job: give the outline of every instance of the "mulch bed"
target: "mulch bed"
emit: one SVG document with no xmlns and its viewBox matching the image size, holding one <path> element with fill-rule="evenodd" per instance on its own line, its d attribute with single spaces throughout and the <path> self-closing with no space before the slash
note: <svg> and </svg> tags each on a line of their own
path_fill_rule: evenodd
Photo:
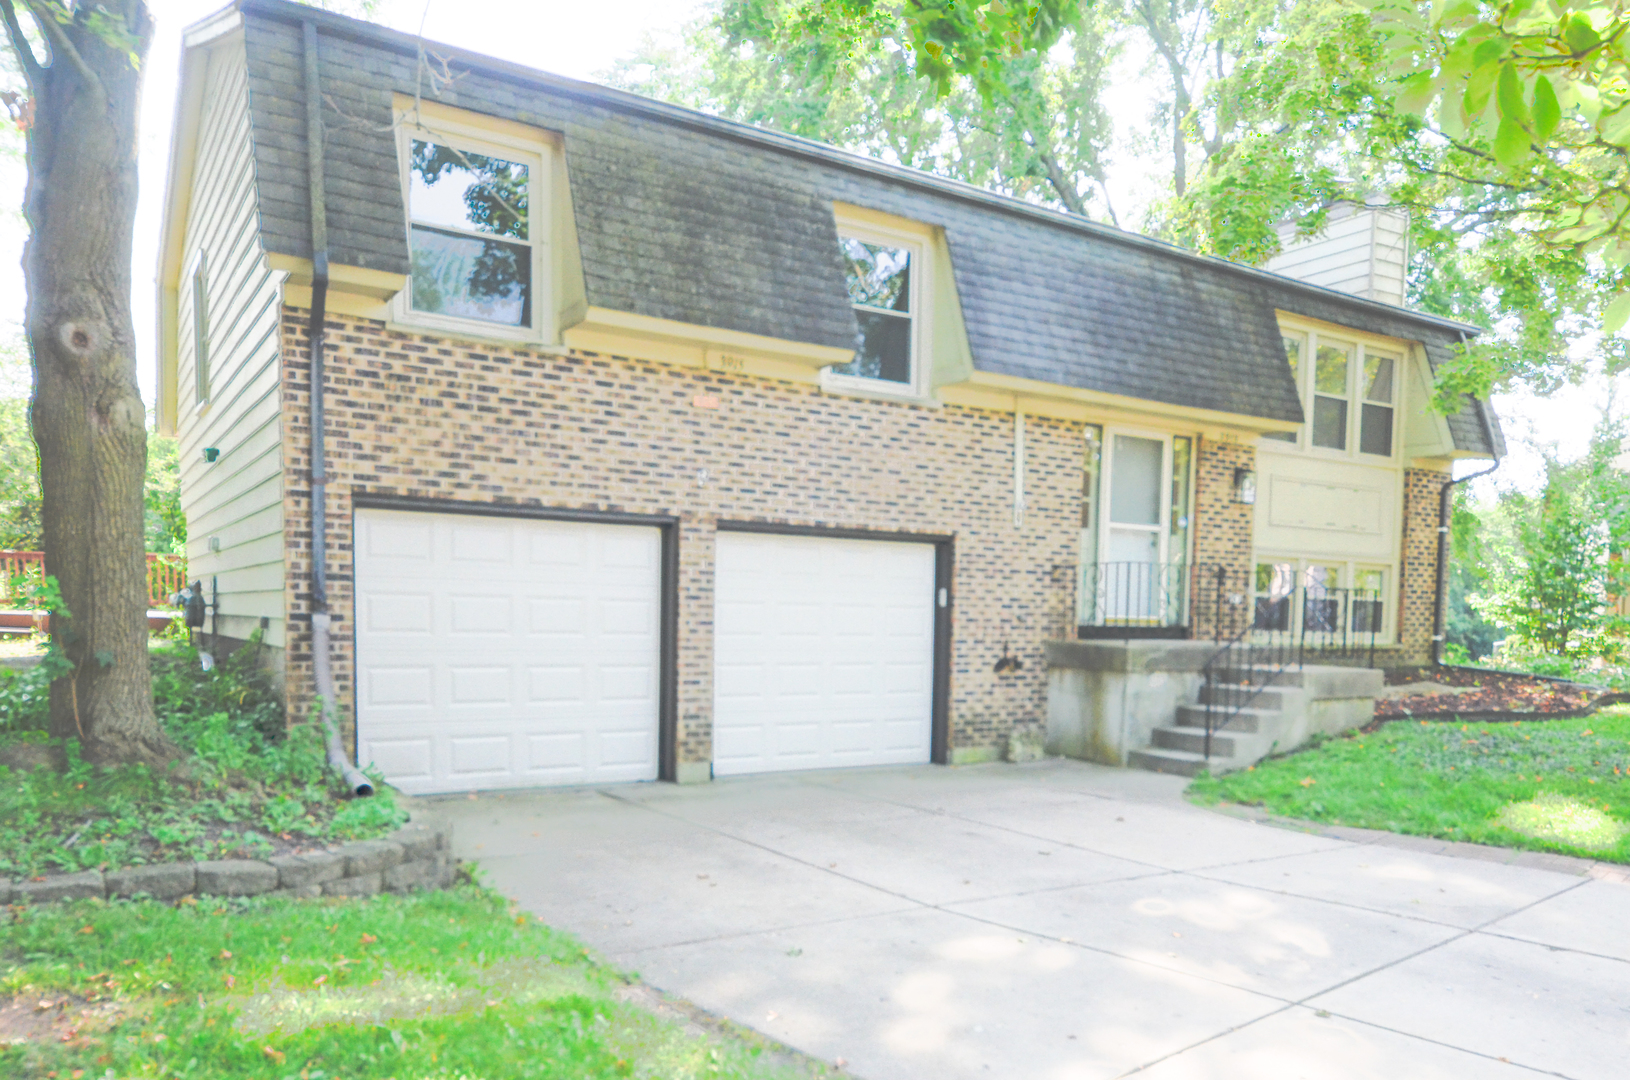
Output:
<svg viewBox="0 0 1630 1080">
<path fill-rule="evenodd" d="M 1584 685 L 1524 675 L 1462 668 L 1447 667 L 1388 672 L 1388 686 L 1430 682 L 1454 690 L 1378 699 L 1375 708 L 1376 720 L 1419 719 L 1457 719 L 1465 721 L 1491 721 L 1521 719 L 1550 719 L 1588 715 L 1604 705 L 1623 700 L 1623 695 Z"/>
</svg>

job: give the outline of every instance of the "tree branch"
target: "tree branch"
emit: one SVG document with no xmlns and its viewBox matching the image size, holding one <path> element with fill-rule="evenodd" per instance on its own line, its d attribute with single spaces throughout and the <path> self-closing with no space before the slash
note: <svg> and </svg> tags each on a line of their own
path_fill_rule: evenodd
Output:
<svg viewBox="0 0 1630 1080">
<path fill-rule="evenodd" d="M 1086 213 L 1084 205 L 1079 193 L 1068 181 L 1060 164 L 1050 150 L 1040 150 L 1037 155 L 1045 170 L 1049 182 L 1069 210 L 1076 215 L 1085 217 Z"/>
<path fill-rule="evenodd" d="M 18 19 L 12 0 L 0 0 L 0 18 L 4 21 L 6 33 L 32 94 L 38 96 L 44 76 L 44 69 L 37 59 Z"/>
<path fill-rule="evenodd" d="M 59 53 L 67 58 L 91 91 L 105 99 L 108 95 L 101 79 L 83 58 L 61 25 L 49 10 L 41 10 L 40 0 L 22 0 L 34 15 L 42 30 L 51 41 L 53 53 Z"/>
</svg>

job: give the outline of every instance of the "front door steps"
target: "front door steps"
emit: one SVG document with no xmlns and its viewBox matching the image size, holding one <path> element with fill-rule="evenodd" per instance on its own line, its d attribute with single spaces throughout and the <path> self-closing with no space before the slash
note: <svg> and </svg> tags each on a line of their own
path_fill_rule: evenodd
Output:
<svg viewBox="0 0 1630 1080">
<path fill-rule="evenodd" d="M 1128 765 L 1158 772 L 1194 776 L 1203 771 L 1226 772 L 1244 768 L 1277 751 L 1293 750 L 1315 732 L 1339 730 L 1369 722 L 1383 679 L 1381 671 L 1340 667 L 1309 665 L 1299 669 L 1256 673 L 1254 686 L 1199 686 L 1198 703 L 1179 705 L 1173 722 L 1153 728 L 1150 746 L 1130 752 Z M 1209 760 L 1206 755 L 1207 702 L 1212 702 L 1212 729 Z"/>
</svg>

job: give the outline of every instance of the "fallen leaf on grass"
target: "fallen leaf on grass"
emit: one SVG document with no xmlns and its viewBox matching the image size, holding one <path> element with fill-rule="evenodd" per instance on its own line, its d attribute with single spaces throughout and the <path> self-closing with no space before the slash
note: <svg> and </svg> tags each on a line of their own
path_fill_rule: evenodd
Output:
<svg viewBox="0 0 1630 1080">
<path fill-rule="evenodd" d="M 272 1060 L 274 1064 L 280 1065 L 286 1060 L 286 1054 L 269 1046 L 263 1046 L 262 1050 L 265 1056 Z"/>
<path fill-rule="evenodd" d="M 1311 777 L 1306 777 L 1299 782 L 1304 788 L 1312 786 L 1316 784 L 1316 780 Z"/>
</svg>

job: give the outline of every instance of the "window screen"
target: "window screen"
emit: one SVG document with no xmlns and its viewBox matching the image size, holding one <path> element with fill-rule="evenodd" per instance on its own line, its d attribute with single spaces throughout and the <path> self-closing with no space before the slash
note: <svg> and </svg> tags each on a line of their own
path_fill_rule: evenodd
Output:
<svg viewBox="0 0 1630 1080">
<path fill-rule="evenodd" d="M 1363 391 L 1360 424 L 1360 452 L 1390 457 L 1392 450 L 1394 384 L 1398 364 L 1394 357 L 1366 354 L 1364 362 Z"/>
</svg>

